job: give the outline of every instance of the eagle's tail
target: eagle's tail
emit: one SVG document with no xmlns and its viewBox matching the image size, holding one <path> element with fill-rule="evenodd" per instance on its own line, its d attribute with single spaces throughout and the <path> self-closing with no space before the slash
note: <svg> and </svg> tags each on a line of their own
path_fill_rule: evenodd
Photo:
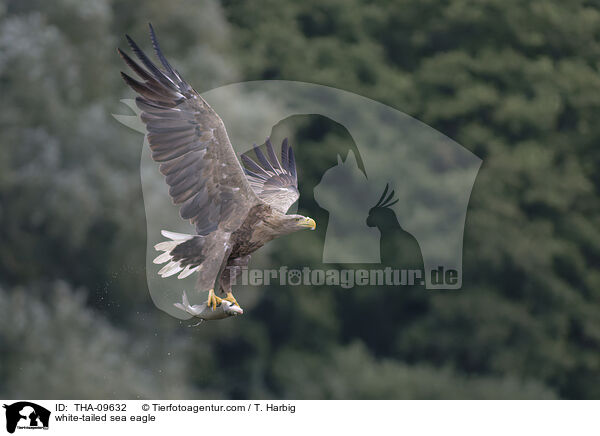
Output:
<svg viewBox="0 0 600 436">
<path fill-rule="evenodd" d="M 162 264 L 168 262 L 158 273 L 163 278 L 179 273 L 178 279 L 182 279 L 187 277 L 198 270 L 201 266 L 198 264 L 188 264 L 184 267 L 181 263 L 187 260 L 178 256 L 178 260 L 174 260 L 175 253 L 174 252 L 177 247 L 185 242 L 198 239 L 202 239 L 200 236 L 178 233 L 162 230 L 161 234 L 170 240 L 158 243 L 153 247 L 158 251 L 164 252 L 153 260 L 153 264 Z"/>
</svg>

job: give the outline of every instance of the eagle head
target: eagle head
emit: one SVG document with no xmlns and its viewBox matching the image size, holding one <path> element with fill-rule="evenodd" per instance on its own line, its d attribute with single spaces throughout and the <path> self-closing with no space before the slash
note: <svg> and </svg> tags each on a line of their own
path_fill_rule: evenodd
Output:
<svg viewBox="0 0 600 436">
<path fill-rule="evenodd" d="M 283 233 L 291 233 L 299 230 L 306 229 L 315 230 L 316 226 L 316 222 L 311 218 L 300 215 L 293 214 L 291 215 L 284 215 L 284 218 L 281 223 L 281 227 L 280 231 Z"/>
</svg>

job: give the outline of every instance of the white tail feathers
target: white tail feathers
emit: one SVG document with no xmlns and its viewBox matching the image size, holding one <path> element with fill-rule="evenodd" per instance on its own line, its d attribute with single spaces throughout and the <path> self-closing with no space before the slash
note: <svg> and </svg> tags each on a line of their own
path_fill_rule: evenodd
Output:
<svg viewBox="0 0 600 436">
<path fill-rule="evenodd" d="M 158 251 L 170 251 L 176 247 L 177 246 L 179 242 L 177 241 L 165 241 L 157 244 L 153 247 Z"/>
<path fill-rule="evenodd" d="M 194 235 L 184 234 L 162 230 L 161 233 L 164 237 L 168 238 L 174 241 L 179 241 L 181 242 L 194 238 Z"/>
<path fill-rule="evenodd" d="M 171 261 L 171 262 L 161 269 L 158 274 L 162 277 L 164 278 L 169 277 L 177 273 L 183 269 L 183 268 L 180 263 L 180 262 Z"/>
<path fill-rule="evenodd" d="M 162 264 L 168 261 L 172 258 L 171 254 L 167 251 L 166 251 L 160 255 L 153 260 L 153 263 L 156 264 Z"/>
<path fill-rule="evenodd" d="M 190 266 L 192 265 L 182 266 L 180 261 L 173 261 L 172 250 L 180 244 L 193 238 L 194 238 L 194 235 L 184 234 L 162 230 L 160 234 L 172 240 L 158 243 L 153 247 L 158 251 L 163 251 L 163 253 L 156 257 L 153 261 L 154 264 L 162 264 L 168 262 L 158 273 L 161 277 L 165 278 L 180 273 L 178 277 L 180 279 L 185 278 L 197 271 L 200 267 L 200 265 L 193 267 Z"/>
<path fill-rule="evenodd" d="M 192 265 L 187 265 L 183 271 L 179 274 L 178 279 L 182 279 L 187 277 L 195 272 L 199 269 L 199 266 L 193 267 L 190 266 Z"/>
</svg>

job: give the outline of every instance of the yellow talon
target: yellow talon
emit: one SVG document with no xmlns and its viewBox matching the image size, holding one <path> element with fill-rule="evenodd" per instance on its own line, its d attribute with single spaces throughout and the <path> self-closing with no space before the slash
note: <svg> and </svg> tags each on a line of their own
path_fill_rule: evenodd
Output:
<svg viewBox="0 0 600 436">
<path fill-rule="evenodd" d="M 216 309 L 217 305 L 220 305 L 222 300 L 221 298 L 216 296 L 214 293 L 214 289 L 210 289 L 208 295 L 207 305 L 212 308 L 213 312 Z"/>
<path fill-rule="evenodd" d="M 231 292 L 229 292 L 224 300 L 228 301 L 240 307 L 239 303 L 237 301 Z"/>
</svg>

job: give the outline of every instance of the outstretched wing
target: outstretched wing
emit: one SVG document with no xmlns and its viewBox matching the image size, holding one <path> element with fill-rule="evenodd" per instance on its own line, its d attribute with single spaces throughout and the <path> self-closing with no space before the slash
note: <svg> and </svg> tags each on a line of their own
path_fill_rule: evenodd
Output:
<svg viewBox="0 0 600 436">
<path fill-rule="evenodd" d="M 259 198 L 274 208 L 285 213 L 299 197 L 299 192 L 297 186 L 297 177 L 295 161 L 293 150 L 288 144 L 287 138 L 283 140 L 281 148 L 281 163 L 277 158 L 269 137 L 266 141 L 267 158 L 256 144 L 253 149 L 258 161 L 256 162 L 246 155 L 242 155 L 242 160 L 245 166 L 245 170 L 247 178 L 251 187 Z"/>
<path fill-rule="evenodd" d="M 183 219 L 189 219 L 195 226 L 199 235 L 206 235 L 218 229 L 232 231 L 238 228 L 252 206 L 260 202 L 251 188 L 232 147 L 222 120 L 199 94 L 185 82 L 177 71 L 173 69 L 161 52 L 154 30 L 150 24 L 150 34 L 154 50 L 164 69 L 159 69 L 144 53 L 128 35 L 129 45 L 145 69 L 119 49 L 119 53 L 127 64 L 143 81 L 138 81 L 121 72 L 126 83 L 140 95 L 135 100 L 141 111 L 141 119 L 145 123 L 153 160 L 161 164 L 159 168 L 169 186 L 169 194 L 175 204 L 180 205 L 180 214 Z"/>
</svg>

